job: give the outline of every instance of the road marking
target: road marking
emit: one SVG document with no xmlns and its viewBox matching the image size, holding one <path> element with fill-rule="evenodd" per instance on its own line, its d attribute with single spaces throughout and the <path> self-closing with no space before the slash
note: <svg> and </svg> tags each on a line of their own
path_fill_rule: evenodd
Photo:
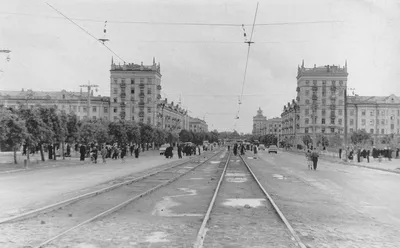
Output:
<svg viewBox="0 0 400 248">
<path fill-rule="evenodd" d="M 212 161 L 209 163 L 214 164 L 216 164 L 222 162 L 220 161 Z"/>
<path fill-rule="evenodd" d="M 170 208 L 177 206 L 182 205 L 182 204 L 173 200 L 172 198 L 175 198 L 187 196 L 192 196 L 197 195 L 197 191 L 195 190 L 190 189 L 186 188 L 179 188 L 179 190 L 189 193 L 187 194 L 176 195 L 163 197 L 163 198 L 164 199 L 157 203 L 153 211 L 152 210 L 152 215 L 155 215 L 167 217 L 185 217 L 183 216 L 191 217 L 204 216 L 201 214 L 190 214 L 186 213 L 180 214 L 175 214 Z"/>
<path fill-rule="evenodd" d="M 205 178 L 203 178 L 190 178 L 190 180 L 201 180 Z"/>
<path fill-rule="evenodd" d="M 262 203 L 266 201 L 266 199 L 258 198 L 238 198 L 234 199 L 226 199 L 226 201 L 222 204 L 226 206 L 237 207 L 243 207 L 247 205 L 248 205 L 251 207 L 255 208 L 265 205 Z"/>
<path fill-rule="evenodd" d="M 276 174 L 271 175 L 275 178 L 280 179 L 281 180 L 286 179 L 283 175 L 277 174 Z"/>
<path fill-rule="evenodd" d="M 247 178 L 244 178 L 236 177 L 234 178 L 227 178 L 226 180 L 227 182 L 238 183 L 242 183 L 247 181 Z"/>
<path fill-rule="evenodd" d="M 231 173 L 226 173 L 226 175 L 224 176 L 229 177 L 247 177 L 245 176 L 249 174 L 247 173 L 243 173 L 229 172 Z"/>
<path fill-rule="evenodd" d="M 146 242 L 152 243 L 169 242 L 169 241 L 170 240 L 166 239 L 167 235 L 165 232 L 153 232 L 152 234 L 146 237 Z"/>
</svg>

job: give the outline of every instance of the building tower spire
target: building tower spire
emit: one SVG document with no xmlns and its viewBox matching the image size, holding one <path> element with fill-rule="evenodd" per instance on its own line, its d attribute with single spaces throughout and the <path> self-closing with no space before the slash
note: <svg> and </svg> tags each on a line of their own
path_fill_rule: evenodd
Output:
<svg viewBox="0 0 400 248">
<path fill-rule="evenodd" d="M 155 57 L 153 57 L 153 65 L 155 65 L 156 64 L 155 59 Z"/>
<path fill-rule="evenodd" d="M 304 59 L 302 60 L 302 64 L 301 68 L 304 68 Z"/>
<path fill-rule="evenodd" d="M 114 64 L 113 57 L 112 55 L 111 65 L 113 65 Z"/>
</svg>

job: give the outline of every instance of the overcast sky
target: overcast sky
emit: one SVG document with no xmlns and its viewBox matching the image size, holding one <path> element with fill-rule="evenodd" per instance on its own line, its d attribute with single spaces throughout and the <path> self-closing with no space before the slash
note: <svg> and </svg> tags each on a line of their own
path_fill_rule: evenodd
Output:
<svg viewBox="0 0 400 248">
<path fill-rule="evenodd" d="M 200 26 L 136 24 L 126 22 L 148 22 L 234 24 L 252 24 L 257 1 L 251 0 L 204 1 L 196 0 L 187 1 L 117 0 L 110 1 L 98 0 L 48 0 L 50 4 L 71 18 L 88 19 L 96 21 L 75 21 L 96 37 L 102 38 L 104 21 L 108 20 L 107 35 L 110 40 L 108 46 L 127 62 L 151 64 L 153 56 L 161 64 L 163 96 L 176 103 L 182 94 L 183 107 L 189 109 L 192 116 L 206 119 L 210 129 L 231 130 L 235 125 L 238 132 L 252 132 L 252 118 L 260 106 L 268 118 L 280 116 L 284 104 L 295 97 L 297 67 L 304 58 L 306 67 L 333 64 L 344 65 L 347 58 L 349 75 L 348 87 L 355 88 L 358 95 L 400 95 L 400 2 L 396 0 L 276 0 L 260 1 L 256 24 L 304 22 L 323 22 L 318 24 L 264 25 L 256 26 L 253 37 L 254 43 L 251 48 L 243 99 L 239 120 L 235 120 L 245 67 L 247 49 L 241 26 L 204 25 Z M 80 91 L 79 85 L 89 82 L 100 85 L 98 94 L 109 95 L 109 72 L 112 53 L 91 37 L 49 7 L 45 1 L 29 0 L 0 0 L 0 49 L 11 49 L 11 61 L 7 63 L 5 54 L 0 55 L 0 90 L 19 90 L 28 88 L 45 91 L 65 89 L 69 91 Z M 248 36 L 251 32 L 251 26 L 245 26 Z M 120 61 L 114 55 L 114 61 Z"/>
</svg>

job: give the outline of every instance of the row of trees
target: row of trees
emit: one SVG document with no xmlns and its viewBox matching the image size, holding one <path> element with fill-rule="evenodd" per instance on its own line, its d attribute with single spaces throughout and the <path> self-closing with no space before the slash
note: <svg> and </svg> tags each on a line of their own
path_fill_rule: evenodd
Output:
<svg viewBox="0 0 400 248">
<path fill-rule="evenodd" d="M 86 144 L 95 143 L 101 144 L 106 143 L 131 144 L 129 143 L 142 144 L 143 149 L 147 144 L 147 148 L 153 143 L 157 146 L 166 143 L 172 144 L 179 141 L 184 142 L 192 142 L 196 144 L 200 144 L 205 140 L 212 142 L 218 142 L 218 131 L 209 132 L 195 133 L 182 129 L 180 133 L 167 131 L 147 124 L 121 120 L 114 122 L 103 120 L 86 120 L 80 121 L 74 113 L 67 113 L 64 111 L 58 112 L 56 108 L 42 106 L 28 107 L 21 104 L 17 109 L 0 107 L 0 140 L 2 150 L 10 150 L 14 151 L 14 162 L 17 163 L 17 158 L 16 153 L 24 143 L 27 148 L 27 158 L 29 161 L 29 150 L 38 148 L 40 152 L 42 161 L 45 161 L 43 149 L 43 144 L 60 144 L 63 156 L 65 143 L 73 144 L 78 143 Z"/>
</svg>

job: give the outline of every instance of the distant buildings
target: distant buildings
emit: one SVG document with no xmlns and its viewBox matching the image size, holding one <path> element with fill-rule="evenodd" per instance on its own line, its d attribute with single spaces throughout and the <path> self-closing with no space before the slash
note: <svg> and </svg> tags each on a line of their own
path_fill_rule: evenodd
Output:
<svg viewBox="0 0 400 248">
<path fill-rule="evenodd" d="M 263 112 L 260 107 L 258 111 L 257 110 L 257 115 L 253 117 L 253 129 L 252 134 L 258 136 L 269 134 L 273 134 L 277 135 L 281 134 L 281 118 L 275 117 L 277 118 L 267 119 L 267 117 L 263 115 Z"/>
<path fill-rule="evenodd" d="M 112 59 L 111 63 L 110 76 L 110 96 L 94 96 L 92 90 L 90 93 L 90 110 L 88 114 L 88 104 L 89 94 L 86 92 L 70 92 L 63 90 L 59 91 L 47 92 L 27 90 L 15 91 L 0 91 L 0 104 L 9 107 L 15 107 L 21 104 L 32 106 L 39 104 L 47 106 L 53 106 L 60 110 L 64 110 L 68 113 L 73 111 L 81 121 L 88 118 L 93 120 L 100 119 L 104 119 L 113 121 L 122 120 L 131 120 L 141 123 L 146 123 L 169 131 L 180 132 L 181 129 L 191 130 L 195 132 L 208 131 L 208 127 L 206 122 L 197 118 L 188 117 L 187 110 L 181 108 L 178 104 L 168 103 L 166 99 L 161 101 L 161 74 L 160 63 L 156 64 L 154 57 L 152 65 L 136 64 L 132 63 L 120 65 L 116 65 Z"/>
<path fill-rule="evenodd" d="M 308 134 L 313 137 L 315 127 L 315 134 L 321 134 L 325 136 L 331 136 L 338 133 L 343 140 L 345 124 L 345 108 L 347 111 L 347 130 L 350 138 L 352 132 L 362 129 L 372 134 L 374 138 L 374 144 L 381 144 L 384 136 L 390 133 L 393 137 L 400 134 L 400 99 L 394 95 L 382 97 L 374 96 L 345 96 L 345 90 L 347 87 L 347 80 L 348 74 L 346 62 L 344 67 L 331 65 L 309 68 L 305 68 L 303 60 L 301 67 L 298 67 L 297 82 L 297 97 L 285 105 L 281 114 L 282 122 L 282 138 L 290 141 L 294 144 L 301 144 L 302 137 Z"/>
</svg>

